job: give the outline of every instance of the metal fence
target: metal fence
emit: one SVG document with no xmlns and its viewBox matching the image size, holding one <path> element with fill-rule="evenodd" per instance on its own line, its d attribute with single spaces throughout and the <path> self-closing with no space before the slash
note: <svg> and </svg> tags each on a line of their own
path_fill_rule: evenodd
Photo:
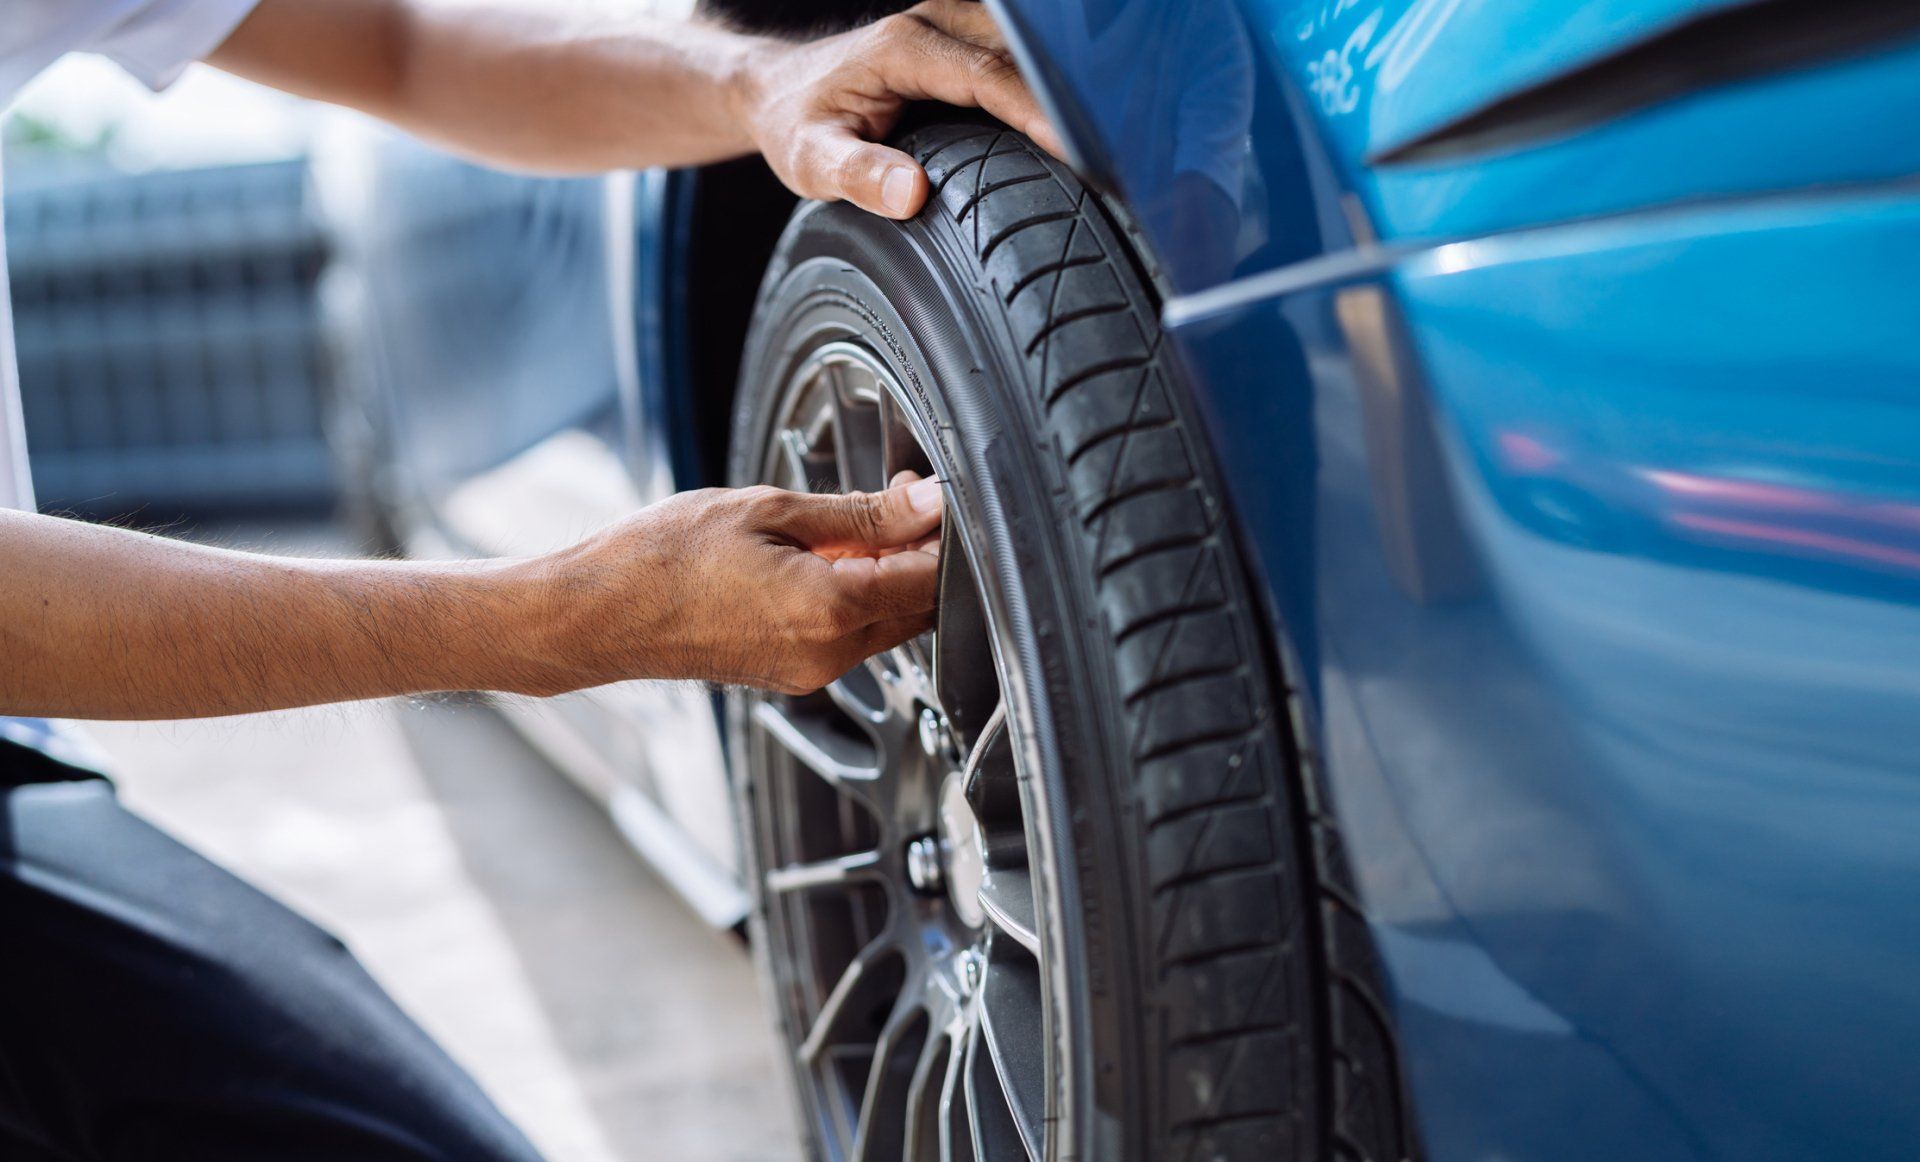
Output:
<svg viewBox="0 0 1920 1162">
<path fill-rule="evenodd" d="M 305 163 L 288 162 L 145 174 L 36 172 L 23 167 L 9 174 L 5 214 L 23 399 L 34 479 L 42 507 L 111 515 L 142 509 L 158 514 L 225 508 L 324 504 L 332 495 L 332 472 L 321 425 L 325 362 L 315 290 L 326 252 L 324 236 L 308 206 Z"/>
</svg>

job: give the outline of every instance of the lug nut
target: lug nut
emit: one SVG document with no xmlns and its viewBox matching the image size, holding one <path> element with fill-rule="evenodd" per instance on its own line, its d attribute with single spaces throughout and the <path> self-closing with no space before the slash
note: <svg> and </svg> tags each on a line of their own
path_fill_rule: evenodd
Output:
<svg viewBox="0 0 1920 1162">
<path fill-rule="evenodd" d="M 959 959 L 959 978 L 963 993 L 970 995 L 979 989 L 984 974 L 983 959 L 978 950 L 969 948 L 961 953 Z"/>
<path fill-rule="evenodd" d="M 918 727 L 919 738 L 925 754 L 933 758 L 950 757 L 953 747 L 951 730 L 943 714 L 929 706 L 921 711 Z"/>
<path fill-rule="evenodd" d="M 930 835 L 909 842 L 906 854 L 906 863 L 909 881 L 916 890 L 926 894 L 937 894 L 943 890 L 943 862 L 938 840 Z"/>
</svg>

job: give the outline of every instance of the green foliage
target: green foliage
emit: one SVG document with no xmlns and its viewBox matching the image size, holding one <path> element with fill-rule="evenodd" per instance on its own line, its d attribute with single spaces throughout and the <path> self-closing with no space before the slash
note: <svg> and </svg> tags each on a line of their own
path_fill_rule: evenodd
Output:
<svg viewBox="0 0 1920 1162">
<path fill-rule="evenodd" d="M 0 140 L 11 155 L 32 154 L 101 154 L 110 146 L 115 132 L 115 126 L 109 124 L 88 137 L 77 136 L 42 118 L 17 112 L 0 123 Z"/>
</svg>

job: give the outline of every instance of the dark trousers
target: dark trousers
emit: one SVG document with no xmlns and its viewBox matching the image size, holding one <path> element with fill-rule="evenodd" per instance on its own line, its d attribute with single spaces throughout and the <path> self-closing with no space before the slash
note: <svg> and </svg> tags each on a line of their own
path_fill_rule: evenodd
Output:
<svg viewBox="0 0 1920 1162">
<path fill-rule="evenodd" d="M 338 940 L 125 810 L 104 779 L 69 777 L 37 756 L 0 742 L 0 1161 L 17 1162 L 537 1162 L 535 1151 L 477 1087 L 381 990 Z"/>
</svg>

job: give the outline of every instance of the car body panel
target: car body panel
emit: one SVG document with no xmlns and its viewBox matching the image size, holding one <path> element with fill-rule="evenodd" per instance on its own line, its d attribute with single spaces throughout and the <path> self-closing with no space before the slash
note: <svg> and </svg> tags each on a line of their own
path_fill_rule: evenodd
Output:
<svg viewBox="0 0 1920 1162">
<path fill-rule="evenodd" d="M 1327 233 L 1303 184 L 1307 168 L 1323 165 L 1350 204 L 1334 207 L 1341 217 L 1363 221 L 1363 241 L 1444 240 L 1669 204 L 1808 187 L 1895 179 L 1920 171 L 1920 41 L 1913 38 L 1789 66 L 1736 83 L 1717 84 L 1520 147 L 1481 151 L 1443 162 L 1376 166 L 1368 160 L 1438 124 L 1691 19 L 1753 3 L 1623 0 L 1573 6 L 1474 4 L 1468 0 L 1390 0 L 1374 3 L 1243 0 L 1066 4 L 1002 0 L 1010 23 L 1020 29 L 1081 156 L 1122 196 L 1183 293 L 1276 268 L 1338 248 L 1344 229 Z"/>
</svg>

